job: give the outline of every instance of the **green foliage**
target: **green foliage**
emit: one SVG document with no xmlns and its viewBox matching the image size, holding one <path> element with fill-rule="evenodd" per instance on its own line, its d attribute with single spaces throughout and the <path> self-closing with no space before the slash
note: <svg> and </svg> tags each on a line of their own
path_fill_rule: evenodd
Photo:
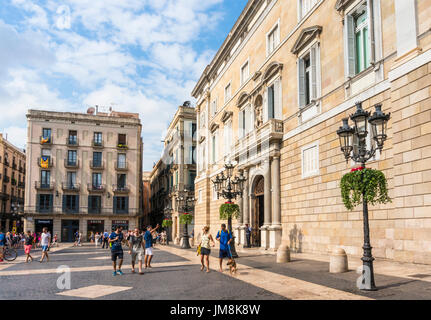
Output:
<svg viewBox="0 0 431 320">
<path fill-rule="evenodd" d="M 192 220 L 193 220 L 193 216 L 192 215 L 187 213 L 184 213 L 180 215 L 180 224 L 191 224 Z"/>
<path fill-rule="evenodd" d="M 173 223 L 174 222 L 170 219 L 164 219 L 162 223 L 162 227 L 166 228 L 167 227 L 171 227 Z"/>
<path fill-rule="evenodd" d="M 230 218 L 238 218 L 238 217 L 240 214 L 240 208 L 237 204 L 231 203 L 226 203 L 222 205 L 221 204 L 219 211 L 221 220 L 226 220 Z"/>
<path fill-rule="evenodd" d="M 341 180 L 341 193 L 344 205 L 349 210 L 353 210 L 353 208 L 362 203 L 363 197 L 365 197 L 366 201 L 374 205 L 378 203 L 384 204 L 392 201 L 391 200 L 388 195 L 387 182 L 385 176 L 382 171 L 365 168 L 361 170 L 355 170 L 349 173 L 345 174 Z"/>
</svg>

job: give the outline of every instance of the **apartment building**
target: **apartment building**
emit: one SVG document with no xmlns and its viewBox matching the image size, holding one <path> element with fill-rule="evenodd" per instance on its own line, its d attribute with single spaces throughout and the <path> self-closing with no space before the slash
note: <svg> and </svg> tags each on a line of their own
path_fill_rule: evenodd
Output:
<svg viewBox="0 0 431 320">
<path fill-rule="evenodd" d="M 4 232 L 12 231 L 13 232 L 23 232 L 23 223 L 21 215 L 24 209 L 26 162 L 26 155 L 24 151 L 18 148 L 9 142 L 4 135 L 0 133 L 0 229 Z"/>
<path fill-rule="evenodd" d="M 53 112 L 49 111 L 29 110 L 27 114 L 28 124 L 26 194 L 24 213 L 24 229 L 40 232 L 43 227 L 48 227 L 52 234 L 57 234 L 62 242 L 73 242 L 73 235 L 78 229 L 87 240 L 91 232 L 110 231 L 117 226 L 122 226 L 126 229 L 137 228 L 142 211 L 142 154 L 141 123 L 138 114 L 126 113 L 111 111 L 103 113 L 91 108 L 85 113 Z"/>
<path fill-rule="evenodd" d="M 195 213 L 195 235 L 199 238 L 202 225 L 209 224 L 213 231 L 220 223 L 218 209 L 223 200 L 218 200 L 211 181 L 223 168 L 223 163 L 232 162 L 247 178 L 243 197 L 237 200 L 242 209 L 242 215 L 236 222 L 236 242 L 244 245 L 244 225 L 249 224 L 253 228 L 252 243 L 264 250 L 277 250 L 282 240 L 294 251 L 328 253 L 339 246 L 351 255 L 361 255 L 363 242 L 362 212 L 359 207 L 350 213 L 344 206 L 341 199 L 340 182 L 342 176 L 358 164 L 344 159 L 336 133 L 343 119 L 354 113 L 355 102 L 361 102 L 364 109 L 374 113 L 374 105 L 381 104 L 383 112 L 391 114 L 385 147 L 366 165 L 382 170 L 387 177 L 392 204 L 370 206 L 371 241 L 374 257 L 431 264 L 431 152 L 431 94 L 431 0 L 250 0 L 211 63 L 207 66 L 191 94 L 197 99 L 198 141 L 198 167 L 195 185 L 197 201 Z M 370 137 L 367 143 L 371 146 L 374 140 Z"/>
<path fill-rule="evenodd" d="M 151 174 L 152 210 L 152 217 L 158 217 L 157 222 L 161 223 L 163 218 L 172 218 L 173 225 L 169 233 L 171 238 L 178 244 L 184 228 L 180 225 L 179 216 L 183 211 L 182 207 L 177 205 L 177 197 L 194 197 L 194 183 L 196 175 L 196 113 L 195 108 L 191 107 L 189 103 L 185 103 L 184 105 L 179 107 L 168 128 L 164 143 L 164 149 L 162 158 L 155 165 Z M 189 232 L 193 229 L 193 225 L 189 227 Z"/>
</svg>

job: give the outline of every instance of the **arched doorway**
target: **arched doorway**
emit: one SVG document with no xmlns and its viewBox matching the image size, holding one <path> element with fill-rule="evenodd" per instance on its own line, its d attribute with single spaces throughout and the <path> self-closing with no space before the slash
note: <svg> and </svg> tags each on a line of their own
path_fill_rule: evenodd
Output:
<svg viewBox="0 0 431 320">
<path fill-rule="evenodd" d="M 254 182 L 253 191 L 253 196 L 254 208 L 253 212 L 254 212 L 252 220 L 252 237 L 251 241 L 254 246 L 261 247 L 261 234 L 260 229 L 264 223 L 264 176 L 258 176 Z"/>
</svg>

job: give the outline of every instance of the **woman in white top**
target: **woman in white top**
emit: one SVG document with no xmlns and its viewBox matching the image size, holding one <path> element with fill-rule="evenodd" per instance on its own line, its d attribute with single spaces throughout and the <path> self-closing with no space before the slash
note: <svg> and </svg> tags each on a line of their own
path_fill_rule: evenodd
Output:
<svg viewBox="0 0 431 320">
<path fill-rule="evenodd" d="M 215 246 L 215 243 L 211 234 L 209 234 L 209 228 L 210 227 L 206 226 L 203 228 L 203 232 L 200 245 L 201 249 L 200 251 L 201 259 L 201 266 L 202 264 L 201 271 L 205 270 L 204 269 L 204 258 L 205 260 L 207 269 L 206 273 L 210 272 L 209 261 L 209 256 L 211 252 L 211 250 L 210 241 L 212 244 L 212 246 Z"/>
<path fill-rule="evenodd" d="M 101 235 L 97 232 L 95 236 L 95 246 L 97 247 L 98 246 Z"/>
</svg>

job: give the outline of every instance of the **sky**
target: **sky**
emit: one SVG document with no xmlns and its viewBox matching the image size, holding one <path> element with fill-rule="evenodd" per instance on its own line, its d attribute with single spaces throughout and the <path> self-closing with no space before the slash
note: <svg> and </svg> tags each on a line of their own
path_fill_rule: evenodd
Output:
<svg viewBox="0 0 431 320">
<path fill-rule="evenodd" d="M 151 171 L 153 165 L 161 156 L 163 145 L 161 141 L 178 106 L 189 100 L 194 104 L 191 92 L 204 69 L 211 61 L 245 6 L 248 0 L 39 0 L 2 0 L 0 8 L 0 132 L 7 133 L 9 141 L 21 148 L 25 148 L 27 131 L 26 112 L 30 109 L 76 112 L 86 112 L 88 107 L 98 105 L 112 108 L 117 111 L 134 112 L 139 113 L 143 127 L 144 155 L 144 170 Z"/>
</svg>

